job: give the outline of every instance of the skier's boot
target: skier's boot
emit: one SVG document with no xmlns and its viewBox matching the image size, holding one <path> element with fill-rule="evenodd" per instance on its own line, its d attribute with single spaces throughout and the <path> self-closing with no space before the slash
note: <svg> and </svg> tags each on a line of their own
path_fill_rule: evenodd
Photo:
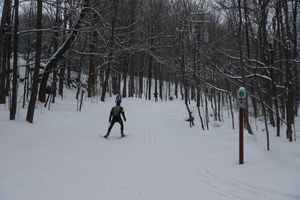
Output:
<svg viewBox="0 0 300 200">
<path fill-rule="evenodd" d="M 126 136 L 122 133 L 124 132 L 121 132 L 121 137 L 125 137 Z"/>
</svg>

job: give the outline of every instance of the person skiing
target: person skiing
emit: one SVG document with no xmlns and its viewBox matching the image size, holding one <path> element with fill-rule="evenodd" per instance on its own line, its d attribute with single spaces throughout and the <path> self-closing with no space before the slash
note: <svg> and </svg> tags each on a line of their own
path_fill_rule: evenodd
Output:
<svg viewBox="0 0 300 200">
<path fill-rule="evenodd" d="M 158 92 L 156 90 L 153 94 L 155 99 L 155 102 L 159 101 L 158 100 Z"/>
<path fill-rule="evenodd" d="M 111 110 L 109 118 L 109 121 L 110 125 L 108 129 L 107 134 L 103 137 L 108 138 L 109 135 L 112 128 L 117 121 L 121 126 L 121 137 L 123 137 L 125 136 L 123 132 L 124 128 L 123 122 L 121 117 L 121 113 L 125 122 L 126 120 L 125 113 L 123 107 L 119 104 L 121 104 L 121 100 L 116 100 L 116 106 L 114 106 Z"/>
</svg>

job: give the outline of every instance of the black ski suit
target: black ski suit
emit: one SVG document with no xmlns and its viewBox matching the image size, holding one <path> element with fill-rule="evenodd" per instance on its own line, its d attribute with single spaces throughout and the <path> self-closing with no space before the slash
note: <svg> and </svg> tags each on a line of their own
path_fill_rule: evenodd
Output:
<svg viewBox="0 0 300 200">
<path fill-rule="evenodd" d="M 106 135 L 104 136 L 107 137 L 110 133 L 112 128 L 116 122 L 120 123 L 121 127 L 121 136 L 124 136 L 123 129 L 124 131 L 124 127 L 123 122 L 121 117 L 121 113 L 125 122 L 126 120 L 126 119 L 123 107 L 118 104 L 116 106 L 112 108 L 110 114 L 109 118 L 109 122 L 111 123 L 109 127 Z"/>
</svg>

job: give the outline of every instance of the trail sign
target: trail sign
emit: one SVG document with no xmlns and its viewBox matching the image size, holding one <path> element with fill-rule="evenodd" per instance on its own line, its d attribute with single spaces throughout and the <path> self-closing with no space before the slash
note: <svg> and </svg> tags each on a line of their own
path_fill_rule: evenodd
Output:
<svg viewBox="0 0 300 200">
<path fill-rule="evenodd" d="M 244 87 L 240 87 L 237 92 L 237 98 L 240 99 L 245 99 L 246 97 L 246 89 Z"/>
<path fill-rule="evenodd" d="M 246 108 L 247 106 L 246 91 L 247 90 L 243 87 L 240 87 L 237 92 L 237 104 L 239 108 Z"/>
<path fill-rule="evenodd" d="M 238 99 L 237 102 L 237 104 L 239 108 L 243 108 L 243 109 L 247 108 L 247 100 L 245 99 Z"/>
</svg>

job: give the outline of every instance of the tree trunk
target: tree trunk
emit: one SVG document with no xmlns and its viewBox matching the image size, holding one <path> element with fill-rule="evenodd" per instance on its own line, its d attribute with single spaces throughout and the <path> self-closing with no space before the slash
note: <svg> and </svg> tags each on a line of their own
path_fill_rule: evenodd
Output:
<svg viewBox="0 0 300 200">
<path fill-rule="evenodd" d="M 201 92 L 199 88 L 197 88 L 197 99 L 196 99 L 198 111 L 199 117 L 201 122 L 201 126 L 203 130 L 205 130 L 202 115 L 201 117 L 200 104 L 200 100 Z"/>
<path fill-rule="evenodd" d="M 33 123 L 34 111 L 37 97 L 38 89 L 40 64 L 41 58 L 42 38 L 42 32 L 40 31 L 39 30 L 36 34 L 36 56 L 34 72 L 33 79 L 33 83 L 30 101 L 28 107 L 26 120 L 31 123 Z M 42 27 L 42 8 L 43 10 L 42 4 L 42 0 L 38 0 L 37 3 L 37 20 L 36 29 L 41 29 Z"/>
<path fill-rule="evenodd" d="M 175 94 L 176 100 L 178 97 L 178 84 L 177 77 L 177 73 L 175 73 Z"/>
<path fill-rule="evenodd" d="M 185 103 L 188 113 L 189 117 L 188 121 L 190 122 L 190 127 L 194 126 L 194 116 L 193 118 L 192 113 L 189 108 L 188 103 L 188 90 L 185 86 L 184 90 L 185 94 Z"/>
<path fill-rule="evenodd" d="M 63 66 L 60 68 L 59 77 L 59 96 L 60 94 L 63 100 L 63 87 L 65 75 L 65 66 Z"/>
<path fill-rule="evenodd" d="M 293 136 L 292 125 L 294 122 L 294 110 L 293 98 L 294 100 L 293 93 L 293 83 L 291 66 L 292 66 L 291 60 L 292 58 L 292 51 L 291 46 L 292 38 L 292 34 L 290 29 L 289 20 L 288 4 L 287 1 L 282 1 L 283 8 L 285 17 L 285 24 L 287 39 L 288 39 L 285 43 L 286 68 L 286 85 L 287 97 L 286 110 L 287 124 L 287 128 L 286 133 L 289 140 L 291 143 L 293 140 Z"/>
<path fill-rule="evenodd" d="M 81 70 L 81 66 L 78 71 L 77 80 L 77 88 L 76 99 L 79 100 L 79 96 L 81 88 L 81 75 L 82 71 Z M 82 63 L 82 59 L 81 58 L 80 63 Z"/>
<path fill-rule="evenodd" d="M 293 41 L 294 45 L 293 54 L 294 58 L 297 58 L 299 53 L 298 50 L 298 40 L 297 23 L 297 19 L 299 7 L 299 0 L 295 0 L 294 2 L 293 9 Z M 295 75 L 293 87 L 294 101 L 294 113 L 297 117 L 298 113 L 299 103 L 299 88 L 298 71 L 299 63 L 295 63 L 294 72 L 293 74 Z"/>
<path fill-rule="evenodd" d="M 54 66 L 53 72 L 52 89 L 52 103 L 55 103 L 55 101 L 57 90 L 57 84 L 58 80 L 57 75 L 58 75 L 58 71 L 56 70 L 57 66 L 55 68 Z M 55 24 L 58 28 L 60 25 L 60 0 L 56 0 L 56 9 Z M 59 33 L 57 32 L 54 33 L 53 44 L 54 52 L 56 52 L 58 48 L 58 43 Z"/>
<path fill-rule="evenodd" d="M 18 90 L 17 85 L 18 67 L 18 35 L 19 17 L 19 0 L 15 0 L 14 2 L 14 6 L 15 10 L 14 9 L 15 14 L 14 19 L 14 40 L 13 44 L 14 48 L 13 67 L 13 82 L 12 95 L 12 99 L 10 111 L 10 120 L 14 120 L 15 118 L 17 106 L 17 94 Z"/>
<path fill-rule="evenodd" d="M 92 53 L 92 55 L 89 56 L 89 68 L 88 85 L 88 97 L 91 97 L 96 96 L 96 91 L 95 93 L 96 87 L 96 71 L 95 62 L 95 58 Z M 90 42 L 89 49 L 90 47 L 90 52 L 96 52 L 96 47 L 97 39 L 96 41 L 97 36 L 97 32 L 96 31 L 92 31 L 94 32 L 90 34 Z M 97 17 L 95 14 L 92 20 L 96 23 Z"/>
<path fill-rule="evenodd" d="M 152 71 L 153 59 L 151 55 L 150 54 L 149 62 L 148 77 L 148 100 L 151 100 L 151 94 L 152 78 Z"/>
<path fill-rule="evenodd" d="M 145 63 L 144 65 L 145 60 L 145 56 L 144 54 L 140 56 L 142 57 L 141 60 L 142 60 L 140 65 L 139 74 L 139 96 L 141 99 L 143 94 L 143 90 L 144 84 L 143 86 L 143 81 L 144 75 L 143 77 L 144 73 L 144 69 Z"/>
<path fill-rule="evenodd" d="M 293 132 L 292 127 L 294 114 L 293 109 L 294 108 L 293 103 L 293 89 L 291 77 L 291 71 L 290 67 L 291 63 L 290 64 L 291 54 L 291 50 L 289 47 L 289 43 L 287 43 L 286 52 L 286 77 L 287 89 L 286 87 L 287 93 L 287 99 L 286 108 L 287 124 L 287 128 L 286 133 L 287 137 L 291 143 L 293 140 Z"/>
<path fill-rule="evenodd" d="M 158 94 L 158 75 L 157 68 L 157 64 L 158 63 L 154 64 L 154 92 L 155 102 L 157 100 Z"/>
<path fill-rule="evenodd" d="M 64 63 L 62 67 L 60 68 L 59 77 L 59 94 L 63 100 L 63 96 L 64 82 L 66 77 L 65 77 L 66 61 L 64 61 Z M 67 29 L 67 24 L 68 20 L 67 13 L 67 9 L 64 9 L 63 20 L 63 26 L 65 30 Z M 66 31 L 64 31 L 63 32 L 63 36 L 67 35 L 66 34 Z M 64 3 L 66 6 L 67 0 L 63 0 L 65 1 Z"/>
<path fill-rule="evenodd" d="M 10 36 L 5 33 L 9 31 L 10 22 L 11 4 L 11 0 L 4 0 L 2 15 L 0 27 L 0 104 L 4 104 L 6 101 L 6 91 L 5 93 L 6 88 L 6 84 L 10 83 L 6 81 L 6 77 L 9 77 L 9 72 L 7 69 L 7 56 L 9 56 L 8 50 L 8 46 L 10 46 L 10 42 L 9 40 Z"/>
<path fill-rule="evenodd" d="M 159 97 L 162 101 L 163 97 L 163 91 L 164 79 L 164 75 L 162 67 L 160 65 L 159 70 L 159 80 L 160 78 L 159 85 Z"/>
<path fill-rule="evenodd" d="M 206 122 L 207 130 L 209 130 L 209 117 L 208 108 L 207 93 L 209 91 L 206 91 L 205 94 L 205 116 Z"/>
<path fill-rule="evenodd" d="M 129 79 L 128 94 L 129 97 L 133 97 L 134 95 L 134 68 L 135 70 L 134 65 L 134 59 L 133 55 L 129 55 L 128 58 L 129 56 L 128 60 L 129 58 L 128 64 L 129 62 Z"/>
</svg>

